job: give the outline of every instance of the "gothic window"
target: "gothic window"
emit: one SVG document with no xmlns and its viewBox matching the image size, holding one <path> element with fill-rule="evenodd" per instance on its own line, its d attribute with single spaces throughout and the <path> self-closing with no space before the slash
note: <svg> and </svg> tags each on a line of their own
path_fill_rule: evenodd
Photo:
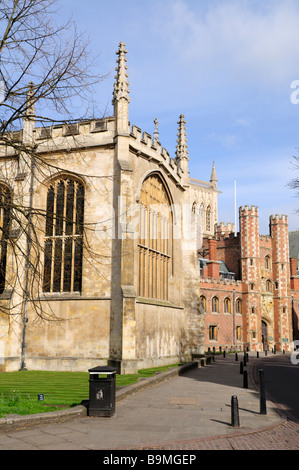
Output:
<svg viewBox="0 0 299 470">
<path fill-rule="evenodd" d="M 9 234 L 10 216 L 11 198 L 11 194 L 9 189 L 5 185 L 0 185 L 0 294 L 2 294 L 5 288 L 6 273 L 7 255 L 7 242 Z"/>
<path fill-rule="evenodd" d="M 242 337 L 242 331 L 241 326 L 236 326 L 236 339 L 237 341 L 241 341 Z"/>
<path fill-rule="evenodd" d="M 204 311 L 206 312 L 206 297 L 202 295 L 201 297 L 200 295 L 200 303 Z"/>
<path fill-rule="evenodd" d="M 242 301 L 241 299 L 237 299 L 236 302 L 236 313 L 241 314 L 242 314 Z"/>
<path fill-rule="evenodd" d="M 140 196 L 140 214 L 139 235 L 138 248 L 139 264 L 138 295 L 142 297 L 151 298 L 159 300 L 168 300 L 168 279 L 172 272 L 172 214 L 170 208 L 170 201 L 164 185 L 161 179 L 158 175 L 154 174 L 146 178 L 142 185 Z"/>
<path fill-rule="evenodd" d="M 266 256 L 265 259 L 265 269 L 268 269 L 269 271 L 270 267 L 270 256 Z"/>
<path fill-rule="evenodd" d="M 268 292 L 272 292 L 272 285 L 271 280 L 267 280 L 266 283 L 266 291 Z"/>
<path fill-rule="evenodd" d="M 224 312 L 227 313 L 231 313 L 231 302 L 230 297 L 229 299 L 228 297 L 224 299 Z"/>
<path fill-rule="evenodd" d="M 212 298 L 212 312 L 220 313 L 219 312 L 219 301 L 218 296 L 217 298 L 216 296 Z"/>
<path fill-rule="evenodd" d="M 206 231 L 209 232 L 211 231 L 211 208 L 209 205 L 206 210 Z"/>
<path fill-rule="evenodd" d="M 82 280 L 83 235 L 84 209 L 84 185 L 71 177 L 64 177 L 55 181 L 48 187 L 44 254 L 45 258 L 44 265 L 44 273 L 43 288 L 44 292 L 51 292 L 55 293 L 64 292 L 81 292 Z"/>
</svg>

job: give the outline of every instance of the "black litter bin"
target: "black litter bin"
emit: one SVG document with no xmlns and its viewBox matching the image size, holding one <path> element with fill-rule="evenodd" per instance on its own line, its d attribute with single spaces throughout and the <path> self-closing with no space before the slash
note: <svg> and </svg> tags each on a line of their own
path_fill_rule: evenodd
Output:
<svg viewBox="0 0 299 470">
<path fill-rule="evenodd" d="M 99 366 L 89 370 L 89 401 L 88 412 L 89 416 L 105 417 L 109 417 L 113 415 L 115 411 L 116 385 L 116 369 L 106 366 Z"/>
</svg>

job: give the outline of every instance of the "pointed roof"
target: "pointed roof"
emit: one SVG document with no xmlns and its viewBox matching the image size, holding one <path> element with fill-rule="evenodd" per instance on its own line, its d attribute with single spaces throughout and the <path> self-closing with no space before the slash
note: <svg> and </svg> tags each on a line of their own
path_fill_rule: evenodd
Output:
<svg viewBox="0 0 299 470">
<path fill-rule="evenodd" d="M 213 162 L 212 172 L 211 175 L 210 182 L 213 183 L 217 183 L 217 179 L 215 166 L 215 162 Z"/>
<path fill-rule="evenodd" d="M 128 74 L 126 73 L 127 69 L 126 63 L 127 61 L 126 56 L 127 52 L 125 49 L 125 44 L 123 41 L 119 44 L 119 48 L 116 54 L 120 57 L 117 59 L 118 66 L 115 70 L 117 71 L 117 75 L 115 77 L 116 80 L 114 85 L 113 100 L 113 105 L 117 101 L 123 98 L 130 102 L 129 94 L 130 90 L 129 89 Z"/>
<path fill-rule="evenodd" d="M 179 160 L 183 160 L 181 159 L 185 158 L 189 160 L 187 147 L 188 148 L 186 136 L 186 128 L 185 126 L 186 122 L 184 118 L 184 115 L 180 115 L 180 119 L 178 123 L 179 125 L 178 131 L 178 135 L 176 151 L 176 158 Z"/>
</svg>

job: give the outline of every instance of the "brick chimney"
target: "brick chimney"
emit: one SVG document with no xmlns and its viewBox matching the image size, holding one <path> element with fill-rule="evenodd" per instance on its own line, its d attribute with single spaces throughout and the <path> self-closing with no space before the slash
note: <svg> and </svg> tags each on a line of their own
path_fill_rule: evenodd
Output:
<svg viewBox="0 0 299 470">
<path fill-rule="evenodd" d="M 299 290 L 299 279 L 297 276 L 297 259 L 295 258 L 290 258 L 290 278 L 291 276 L 290 285 L 292 290 Z"/>
<path fill-rule="evenodd" d="M 297 262 L 296 258 L 290 258 L 290 273 L 291 277 L 296 277 L 297 275 Z"/>
<path fill-rule="evenodd" d="M 210 238 L 209 241 L 209 253 L 208 270 L 208 277 L 216 278 L 219 279 L 219 261 L 217 261 L 217 240 Z"/>
</svg>

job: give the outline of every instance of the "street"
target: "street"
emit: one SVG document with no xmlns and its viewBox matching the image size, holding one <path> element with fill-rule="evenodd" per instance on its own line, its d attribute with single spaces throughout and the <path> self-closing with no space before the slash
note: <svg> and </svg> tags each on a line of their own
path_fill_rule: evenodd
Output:
<svg viewBox="0 0 299 470">
<path fill-rule="evenodd" d="M 254 374 L 255 380 L 258 380 L 259 369 L 264 369 L 264 378 L 266 390 L 266 397 L 273 402 L 291 418 L 299 421 L 299 400 L 298 396 L 299 382 L 299 364 L 292 363 L 290 354 L 281 354 L 268 357 L 263 357 L 255 360 L 255 367 Z"/>
</svg>

